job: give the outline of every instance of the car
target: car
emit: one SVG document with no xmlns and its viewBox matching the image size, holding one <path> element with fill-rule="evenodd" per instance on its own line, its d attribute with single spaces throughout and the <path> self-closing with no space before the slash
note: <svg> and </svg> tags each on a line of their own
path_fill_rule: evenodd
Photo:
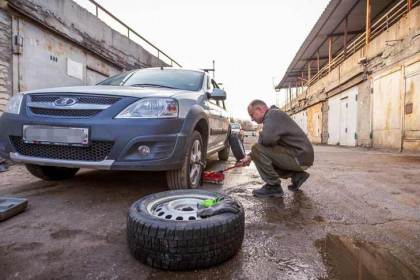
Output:
<svg viewBox="0 0 420 280">
<path fill-rule="evenodd" d="M 243 143 L 244 140 L 244 132 L 240 124 L 238 123 L 231 123 L 231 133 L 234 133 L 238 134 L 239 138 Z"/>
<path fill-rule="evenodd" d="M 94 86 L 81 86 L 32 90 L 14 95 L 8 103 L 0 119 L 0 156 L 18 163 L 24 163 L 31 174 L 44 180 L 59 180 L 71 178 L 81 168 L 109 170 L 166 171 L 167 184 L 170 189 L 198 188 L 207 156 L 217 153 L 220 160 L 227 160 L 230 152 L 229 137 L 231 129 L 229 115 L 225 108 L 226 92 L 218 87 L 217 83 L 204 71 L 160 67 L 128 71 L 109 78 Z"/>
<path fill-rule="evenodd" d="M 244 131 L 244 133 L 245 137 L 254 136 L 257 134 L 253 131 Z"/>
</svg>

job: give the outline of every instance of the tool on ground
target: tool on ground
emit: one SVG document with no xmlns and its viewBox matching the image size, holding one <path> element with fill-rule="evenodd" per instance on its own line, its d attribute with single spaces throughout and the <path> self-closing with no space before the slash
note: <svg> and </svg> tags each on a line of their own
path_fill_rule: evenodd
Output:
<svg viewBox="0 0 420 280">
<path fill-rule="evenodd" d="M 203 181 L 209 183 L 215 183 L 217 184 L 222 183 L 225 177 L 224 174 L 224 172 L 242 166 L 242 163 L 238 163 L 235 165 L 230 167 L 216 172 L 214 171 L 204 171 L 203 174 Z"/>
<path fill-rule="evenodd" d="M 220 198 L 218 197 L 216 197 L 212 199 L 207 199 L 203 201 L 200 205 L 204 207 L 210 207 L 214 205 L 219 202 Z"/>
<path fill-rule="evenodd" d="M 203 218 L 212 216 L 228 212 L 234 213 L 238 213 L 240 211 L 240 207 L 238 203 L 237 202 L 233 200 L 228 198 L 219 200 L 218 196 L 214 199 L 209 199 L 207 200 L 214 202 L 217 198 L 217 202 L 208 207 L 198 207 L 197 214 L 198 216 Z"/>
</svg>

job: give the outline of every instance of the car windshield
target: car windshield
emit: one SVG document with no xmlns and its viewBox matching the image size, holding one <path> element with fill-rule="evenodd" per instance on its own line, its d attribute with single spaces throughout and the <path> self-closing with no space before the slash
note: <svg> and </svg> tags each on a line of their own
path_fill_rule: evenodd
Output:
<svg viewBox="0 0 420 280">
<path fill-rule="evenodd" d="M 185 70 L 165 69 L 146 69 L 148 70 L 143 70 L 127 72 L 111 77 L 100 83 L 97 85 L 109 85 L 141 87 L 154 87 L 171 88 L 192 91 L 197 91 L 201 89 L 204 75 L 202 72 Z"/>
<path fill-rule="evenodd" d="M 239 124 L 233 124 L 231 125 L 232 129 L 240 129 L 240 128 Z"/>
</svg>

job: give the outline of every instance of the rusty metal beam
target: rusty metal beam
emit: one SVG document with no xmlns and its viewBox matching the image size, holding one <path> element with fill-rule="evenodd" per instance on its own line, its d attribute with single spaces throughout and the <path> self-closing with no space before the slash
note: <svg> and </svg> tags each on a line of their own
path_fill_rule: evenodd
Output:
<svg viewBox="0 0 420 280">
<path fill-rule="evenodd" d="M 319 57 L 319 52 L 318 50 L 317 57 L 308 59 L 305 59 L 305 61 L 314 61 L 328 59 L 329 57 L 327 56 Z"/>
<path fill-rule="evenodd" d="M 311 63 L 310 62 L 306 63 L 308 64 L 308 75 L 307 80 L 310 81 L 311 79 Z"/>
<path fill-rule="evenodd" d="M 347 31 L 347 35 L 354 35 L 361 34 L 366 30 L 356 30 L 352 31 Z M 346 33 L 344 32 L 340 32 L 342 33 L 332 33 L 326 36 L 329 37 L 337 37 L 346 36 Z"/>
<path fill-rule="evenodd" d="M 317 72 L 321 71 L 320 70 L 320 61 L 319 50 L 317 50 Z"/>
<path fill-rule="evenodd" d="M 346 58 L 347 47 L 348 39 L 348 16 L 346 16 L 344 20 L 344 45 L 343 50 L 344 54 L 344 58 Z"/>
<path fill-rule="evenodd" d="M 331 72 L 331 68 L 332 54 L 332 37 L 330 37 L 329 40 L 329 54 L 328 69 L 329 73 Z"/>
<path fill-rule="evenodd" d="M 408 12 L 410 12 L 412 7 L 412 0 L 408 0 L 407 7 Z"/>
<path fill-rule="evenodd" d="M 367 0 L 366 5 L 366 45 L 368 45 L 370 41 L 371 33 L 371 0 Z"/>
</svg>

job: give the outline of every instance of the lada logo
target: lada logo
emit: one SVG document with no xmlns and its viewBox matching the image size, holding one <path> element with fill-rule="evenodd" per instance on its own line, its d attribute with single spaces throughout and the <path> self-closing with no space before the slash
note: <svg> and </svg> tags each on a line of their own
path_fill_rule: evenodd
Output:
<svg viewBox="0 0 420 280">
<path fill-rule="evenodd" d="M 65 97 L 66 98 L 60 98 L 54 101 L 54 105 L 59 106 L 69 106 L 74 105 L 77 101 L 77 100 L 73 98 L 69 98 Z"/>
</svg>

